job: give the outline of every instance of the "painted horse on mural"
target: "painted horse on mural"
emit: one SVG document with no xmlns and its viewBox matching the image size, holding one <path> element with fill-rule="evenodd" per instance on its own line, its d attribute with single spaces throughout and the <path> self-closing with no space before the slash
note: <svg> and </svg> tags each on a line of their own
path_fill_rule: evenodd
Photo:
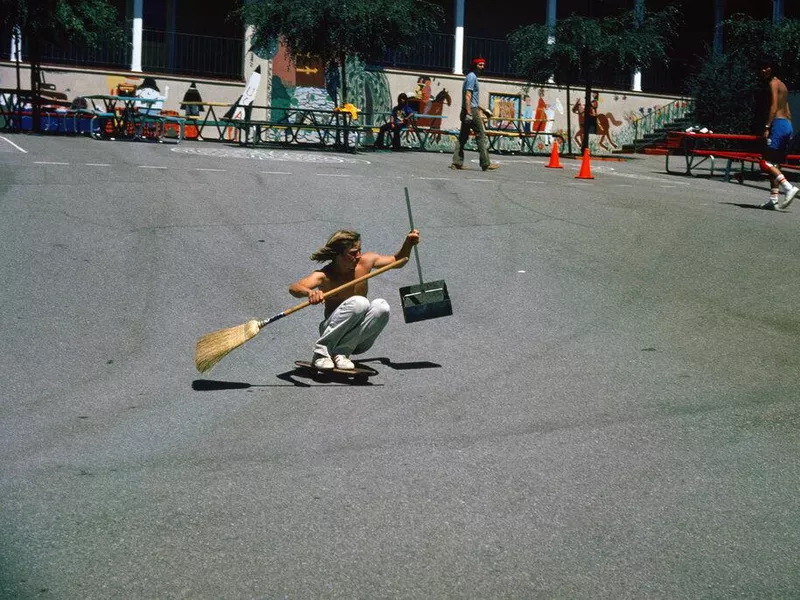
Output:
<svg viewBox="0 0 800 600">
<path fill-rule="evenodd" d="M 617 148 L 610 135 L 610 124 L 620 127 L 623 123 L 615 118 L 613 114 L 609 112 L 604 114 L 596 114 L 595 132 L 590 132 L 600 136 L 599 147 L 610 150 L 602 141 L 606 140 L 615 148 Z M 579 129 L 574 138 L 577 144 L 581 144 L 583 139 L 584 131 L 585 111 L 580 97 L 573 107 L 572 112 L 578 115 Z"/>
<path fill-rule="evenodd" d="M 437 93 L 432 101 L 424 104 L 421 98 L 409 98 L 409 105 L 416 111 L 416 125 L 423 127 L 428 127 L 437 130 L 442 129 L 442 114 L 444 105 L 451 106 L 452 100 L 447 90 L 443 89 Z M 430 136 L 431 141 L 438 142 L 441 138 L 441 133 L 437 133 Z"/>
</svg>

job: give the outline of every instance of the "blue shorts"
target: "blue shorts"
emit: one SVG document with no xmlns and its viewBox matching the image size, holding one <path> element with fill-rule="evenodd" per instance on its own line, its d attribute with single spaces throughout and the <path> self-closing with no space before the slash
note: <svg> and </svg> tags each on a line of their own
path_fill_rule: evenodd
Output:
<svg viewBox="0 0 800 600">
<path fill-rule="evenodd" d="M 788 119 L 782 118 L 777 118 L 772 121 L 770 128 L 770 136 L 767 144 L 769 149 L 781 152 L 785 152 L 788 148 L 789 143 L 792 139 L 793 133 L 792 123 Z"/>
</svg>

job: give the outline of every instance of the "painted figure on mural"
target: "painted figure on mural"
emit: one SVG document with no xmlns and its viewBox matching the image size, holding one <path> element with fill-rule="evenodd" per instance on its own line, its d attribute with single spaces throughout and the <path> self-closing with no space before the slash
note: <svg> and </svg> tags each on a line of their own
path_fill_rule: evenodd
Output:
<svg viewBox="0 0 800 600">
<path fill-rule="evenodd" d="M 191 84 L 184 95 L 182 103 L 180 108 L 185 111 L 186 116 L 199 116 L 204 107 L 201 104 L 195 104 L 203 101 L 195 82 L 191 82 Z"/>
<path fill-rule="evenodd" d="M 424 113 L 428 113 L 431 105 L 433 101 L 432 96 L 432 78 L 428 76 L 419 76 L 417 83 L 417 87 L 414 95 L 420 100 L 419 107 L 419 112 Z"/>
<path fill-rule="evenodd" d="M 608 146 L 603 142 L 606 141 L 615 148 L 617 147 L 610 135 L 610 125 L 619 126 L 623 125 L 623 122 L 616 119 L 611 112 L 603 113 L 599 112 L 599 92 L 594 92 L 590 108 L 590 116 L 593 111 L 595 117 L 589 121 L 592 124 L 586 123 L 586 112 L 583 106 L 582 99 L 578 98 L 571 111 L 578 116 L 578 130 L 574 137 L 577 144 L 581 144 L 583 139 L 584 131 L 584 127 L 588 125 L 590 134 L 594 133 L 600 137 L 598 145 L 605 150 L 609 150 Z"/>
<path fill-rule="evenodd" d="M 522 113 L 523 123 L 523 129 L 524 133 L 529 134 L 532 129 L 532 125 L 534 117 L 534 111 L 532 103 L 531 98 L 527 93 L 523 97 L 523 109 Z"/>
<path fill-rule="evenodd" d="M 548 119 L 547 116 L 547 112 L 548 104 L 545 102 L 544 97 L 545 92 L 544 88 L 540 88 L 538 92 L 538 98 L 534 120 L 533 130 L 538 133 L 545 131 Z"/>
<path fill-rule="evenodd" d="M 442 124 L 441 116 L 445 105 L 450 107 L 452 100 L 447 90 L 443 88 L 434 96 L 433 93 L 433 86 L 434 80 L 431 76 L 425 75 L 418 76 L 414 95 L 408 98 L 408 104 L 417 114 L 417 118 L 416 123 L 421 126 L 426 127 L 440 128 Z M 434 134 L 435 137 L 441 134 Z"/>
<path fill-rule="evenodd" d="M 162 110 L 164 101 L 168 98 L 169 86 L 165 87 L 164 95 L 162 96 L 155 79 L 151 77 L 145 77 L 141 85 L 139 85 L 136 92 L 136 96 L 144 100 L 152 100 L 155 102 L 136 102 L 135 106 L 140 112 L 151 115 L 157 114 Z"/>
</svg>

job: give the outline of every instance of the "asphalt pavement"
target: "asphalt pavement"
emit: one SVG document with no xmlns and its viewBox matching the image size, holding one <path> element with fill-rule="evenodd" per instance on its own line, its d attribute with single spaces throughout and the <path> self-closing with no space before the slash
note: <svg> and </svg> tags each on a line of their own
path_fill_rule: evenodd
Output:
<svg viewBox="0 0 800 600">
<path fill-rule="evenodd" d="M 581 162 L 562 158 L 563 169 L 547 169 L 548 156 L 492 156 L 502 168 L 482 173 L 472 152 L 464 171 L 452 171 L 448 154 L 259 149 L 195 142 L 176 145 L 0 134 L 0 231 L 4 359 L 0 365 L 0 597 L 15 598 L 792 598 L 800 594 L 800 514 L 800 360 L 800 205 L 781 212 L 758 210 L 769 186 L 757 176 L 741 184 L 665 173 L 663 156 L 591 162 L 593 180 L 575 178 Z M 203 377 L 194 368 L 194 343 L 204 333 L 277 314 L 297 303 L 286 287 L 316 266 L 308 258 L 337 228 L 359 229 L 365 249 L 393 254 L 409 229 L 403 188 L 411 195 L 424 280 L 446 280 L 454 315 L 405 325 L 398 289 L 419 282 L 414 262 L 370 280 L 370 295 L 390 301 L 393 318 L 364 362 L 380 372 L 364 385 L 314 378 L 294 368 L 294 360 L 309 360 L 321 309 L 313 306 L 270 325 Z"/>
</svg>

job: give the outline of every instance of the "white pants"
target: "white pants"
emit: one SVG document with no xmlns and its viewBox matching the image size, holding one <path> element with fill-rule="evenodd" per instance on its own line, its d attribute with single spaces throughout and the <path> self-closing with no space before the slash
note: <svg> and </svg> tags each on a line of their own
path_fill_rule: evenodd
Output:
<svg viewBox="0 0 800 600">
<path fill-rule="evenodd" d="M 371 348 L 377 338 L 388 322 L 390 314 L 389 304 L 383 299 L 376 299 L 371 302 L 364 296 L 352 296 L 340 304 L 319 326 L 320 337 L 317 341 L 314 348 L 314 354 L 324 356 L 332 357 L 339 354 L 348 356 L 365 352 Z"/>
</svg>

